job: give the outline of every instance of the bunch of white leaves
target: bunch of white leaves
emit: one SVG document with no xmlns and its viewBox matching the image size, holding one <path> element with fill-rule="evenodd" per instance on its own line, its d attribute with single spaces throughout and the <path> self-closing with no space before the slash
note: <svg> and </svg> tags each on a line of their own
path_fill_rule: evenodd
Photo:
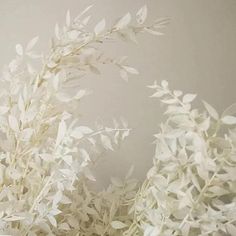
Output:
<svg viewBox="0 0 236 236">
<path fill-rule="evenodd" d="M 236 123 L 236 117 L 232 115 L 235 111 L 232 106 L 228 109 L 220 116 L 212 106 L 205 102 L 203 102 L 205 109 L 201 111 L 197 109 L 192 109 L 192 103 L 196 96 L 195 94 L 189 94 L 183 95 L 183 92 L 178 90 L 171 91 L 168 86 L 168 81 L 162 81 L 161 86 L 156 83 L 149 87 L 155 90 L 155 93 L 151 96 L 160 98 L 162 103 L 167 104 L 167 108 L 165 113 L 167 116 L 166 121 L 160 125 L 160 132 L 155 135 L 156 153 L 153 162 L 153 167 L 148 171 L 146 179 L 136 196 L 135 202 L 130 212 L 135 215 L 133 222 L 124 235 L 165 236 L 184 236 L 207 235 L 211 236 L 236 235 Z"/>
<path fill-rule="evenodd" d="M 137 191 L 137 181 L 134 179 L 130 179 L 132 171 L 129 171 L 124 180 L 118 178 L 112 177 L 110 186 L 106 189 L 100 192 L 91 191 L 92 187 L 83 180 L 83 184 L 78 184 L 72 198 L 72 203 L 68 206 L 65 205 L 62 209 L 63 214 L 58 221 L 59 226 L 55 232 L 56 235 L 78 235 L 85 236 L 104 235 L 112 235 L 117 236 L 122 235 L 122 232 L 133 222 L 133 215 L 129 213 L 130 208 Z"/>
<path fill-rule="evenodd" d="M 46 55 L 35 53 L 33 49 L 38 40 L 38 36 L 34 38 L 24 47 L 20 44 L 16 45 L 16 56 L 3 71 L 0 82 L 1 86 L 0 97 L 0 235 L 24 236 L 49 235 L 119 235 L 123 228 L 127 227 L 132 220 L 128 214 L 128 203 L 134 195 L 135 182 L 131 180 L 122 181 L 113 179 L 113 185 L 103 192 L 95 193 L 87 188 L 87 182 L 95 180 L 91 170 L 92 164 L 101 156 L 104 149 L 111 150 L 128 135 L 130 130 L 124 122 L 115 122 L 114 127 L 108 127 L 100 126 L 96 129 L 80 124 L 77 109 L 78 102 L 90 92 L 80 87 L 80 78 L 90 72 L 99 74 L 99 64 L 112 64 L 118 68 L 123 79 L 127 80 L 129 74 L 138 74 L 137 70 L 127 64 L 125 58 L 107 58 L 98 46 L 102 43 L 120 38 L 126 41 L 137 41 L 136 37 L 138 33 L 146 32 L 157 35 L 162 34 L 158 31 L 168 22 L 162 18 L 151 25 L 146 25 L 147 9 L 145 5 L 137 12 L 136 23 L 131 23 L 131 16 L 129 12 L 108 28 L 104 19 L 97 24 L 92 32 L 88 31 L 86 26 L 91 18 L 88 14 L 90 6 L 72 20 L 68 10 L 66 17 L 66 25 L 61 27 L 55 26 L 55 37 L 51 41 L 50 53 Z M 38 72 L 36 68 L 39 58 L 43 68 Z"/>
</svg>

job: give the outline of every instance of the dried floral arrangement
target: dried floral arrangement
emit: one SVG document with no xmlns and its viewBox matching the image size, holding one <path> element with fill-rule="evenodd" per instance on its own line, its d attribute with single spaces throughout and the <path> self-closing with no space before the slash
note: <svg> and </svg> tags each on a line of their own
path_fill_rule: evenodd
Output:
<svg viewBox="0 0 236 236">
<path fill-rule="evenodd" d="M 235 104 L 226 109 L 221 116 L 217 112 L 211 105 L 203 100 L 204 111 L 192 108 L 192 102 L 196 98 L 196 94 L 184 94 L 179 90 L 170 90 L 167 81 L 162 81 L 160 86 L 156 82 L 149 87 L 155 90 L 155 93 L 151 96 L 159 98 L 167 107 L 165 114 L 167 117 L 165 122 L 160 125 L 160 130 L 155 136 L 156 150 L 152 168 L 148 171 L 146 179 L 136 195 L 134 204 L 130 210 L 133 215 L 133 221 L 125 235 L 166 236 L 187 236 L 204 235 L 217 236 L 236 235 L 236 129 Z"/>
<path fill-rule="evenodd" d="M 104 235 L 111 234 L 115 231 L 109 223 L 117 214 L 126 216 L 124 220 L 128 222 L 126 205 L 135 195 L 136 180 L 126 180 L 122 186 L 116 182 L 104 192 L 95 193 L 87 186 L 89 181 L 95 180 L 90 167 L 99 159 L 104 149 L 111 150 L 122 140 L 129 135 L 130 130 L 124 121 L 114 123 L 114 127 L 105 127 L 99 123 L 94 129 L 80 124 L 77 110 L 79 101 L 90 92 L 80 88 L 80 79 L 88 73 L 99 73 L 98 65 L 111 64 L 118 68 L 123 79 L 127 80 L 129 74 L 138 74 L 137 70 L 127 64 L 125 57 L 116 59 L 107 57 L 98 45 L 118 39 L 136 42 L 136 35 L 145 32 L 160 36 L 159 30 L 167 23 L 166 19 L 159 19 L 150 25 L 146 25 L 147 10 L 146 5 L 140 9 L 133 20 L 129 12 L 108 28 L 104 19 L 97 23 L 92 31 L 88 31 L 87 26 L 91 16 L 87 14 L 92 6 L 89 6 L 72 20 L 69 10 L 66 15 L 66 23 L 63 27 L 55 26 L 55 36 L 51 41 L 51 47 L 48 55 L 38 55 L 33 49 L 39 37 L 32 38 L 24 48 L 21 44 L 16 45 L 16 56 L 3 71 L 1 80 L 0 103 L 0 129 L 1 133 L 0 154 L 0 181 L 1 185 L 0 198 L 0 235 L 7 235 L 95 235 Z M 42 67 L 38 72 L 35 68 L 38 62 L 38 58 Z"/>
<path fill-rule="evenodd" d="M 132 167 L 124 179 L 112 178 L 110 186 L 106 190 L 99 192 L 94 191 L 90 184 L 95 180 L 92 171 L 93 164 L 98 161 L 104 149 L 111 150 L 129 135 L 130 130 L 124 121 L 114 122 L 114 127 L 105 127 L 99 124 L 95 129 L 82 125 L 76 112 L 78 102 L 90 92 L 80 88 L 80 79 L 88 73 L 99 73 L 99 64 L 112 64 L 118 68 L 123 79 L 127 80 L 129 74 L 138 74 L 137 70 L 127 64 L 125 57 L 116 59 L 105 56 L 98 44 L 117 39 L 136 42 L 136 35 L 145 32 L 161 36 L 161 30 L 169 20 L 159 19 L 150 25 L 146 25 L 147 7 L 143 6 L 137 13 L 133 25 L 130 13 L 119 19 L 108 30 L 104 19 L 97 24 L 91 33 L 86 27 L 91 17 L 87 15 L 91 5 L 72 20 L 68 11 L 66 17 L 66 25 L 62 27 L 55 26 L 55 38 L 52 39 L 50 53 L 44 56 L 36 54 L 33 49 L 39 38 L 34 38 L 23 48 L 21 44 L 16 45 L 16 58 L 5 68 L 1 79 L 0 122 L 1 139 L 0 166 L 0 235 L 26 236 L 49 235 L 91 236 L 99 235 L 152 236 L 182 236 L 209 235 L 213 236 L 228 235 L 236 235 L 236 174 L 236 133 L 235 129 L 236 119 L 232 114 L 233 106 L 226 110 L 221 117 L 212 106 L 204 102 L 205 110 L 191 109 L 191 104 L 197 95 L 191 94 L 183 95 L 182 91 L 177 90 L 171 91 L 166 81 L 162 81 L 161 85 L 155 84 L 149 87 L 156 90 L 152 97 L 159 97 L 163 103 L 167 104 L 166 121 L 160 125 L 160 131 L 156 136 L 156 153 L 152 167 L 148 172 L 146 180 L 141 184 L 132 178 Z M 41 60 L 42 68 L 39 72 L 34 68 L 33 58 Z"/>
</svg>

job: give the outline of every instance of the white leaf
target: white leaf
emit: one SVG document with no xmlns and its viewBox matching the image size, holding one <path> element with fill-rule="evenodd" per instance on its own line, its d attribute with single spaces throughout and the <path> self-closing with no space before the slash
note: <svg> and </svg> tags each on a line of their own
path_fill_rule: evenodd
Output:
<svg viewBox="0 0 236 236">
<path fill-rule="evenodd" d="M 78 139 L 82 138 L 85 134 L 89 134 L 93 132 L 94 131 L 90 128 L 86 126 L 78 126 L 80 127 L 76 127 L 71 133 L 71 136 Z"/>
<path fill-rule="evenodd" d="M 127 225 L 120 221 L 113 221 L 112 220 L 111 225 L 114 229 L 122 229 L 126 227 L 127 227 Z"/>
<path fill-rule="evenodd" d="M 125 179 L 129 179 L 132 175 L 134 171 L 134 165 L 132 165 L 128 171 L 125 177 Z"/>
<path fill-rule="evenodd" d="M 90 158 L 88 152 L 84 149 L 80 149 L 80 152 L 82 157 L 84 161 L 90 161 Z"/>
<path fill-rule="evenodd" d="M 147 6 L 145 5 L 140 9 L 139 9 L 136 15 L 136 19 L 139 24 L 143 24 L 145 21 L 147 17 Z"/>
<path fill-rule="evenodd" d="M 13 130 L 17 132 L 19 131 L 19 125 L 17 120 L 15 116 L 11 115 L 9 115 L 8 119 L 10 128 Z"/>
<path fill-rule="evenodd" d="M 163 35 L 163 33 L 158 31 L 153 30 L 149 28 L 144 28 L 145 31 L 153 35 L 159 36 Z"/>
<path fill-rule="evenodd" d="M 92 181 L 96 181 L 96 178 L 95 178 L 90 170 L 91 169 L 86 168 L 85 167 L 84 172 L 85 177 Z"/>
<path fill-rule="evenodd" d="M 87 17 L 83 19 L 82 23 L 84 24 L 82 25 L 87 25 L 91 18 L 91 16 L 87 16 Z"/>
<path fill-rule="evenodd" d="M 63 155 L 62 158 L 66 163 L 66 165 L 67 163 L 70 167 L 72 163 L 72 156 L 70 155 Z"/>
<path fill-rule="evenodd" d="M 59 26 L 57 23 L 55 26 L 55 35 L 57 39 L 60 39 L 60 31 Z"/>
<path fill-rule="evenodd" d="M 196 98 L 196 94 L 187 94 L 183 96 L 183 103 L 190 103 Z"/>
<path fill-rule="evenodd" d="M 161 86 L 166 89 L 168 86 L 168 81 L 164 80 L 161 81 Z"/>
<path fill-rule="evenodd" d="M 71 169 L 60 169 L 60 172 L 64 174 L 65 176 L 70 178 L 74 177 L 74 171 L 73 173 Z"/>
<path fill-rule="evenodd" d="M 120 69 L 120 75 L 122 79 L 124 79 L 127 83 L 128 81 L 128 75 L 127 71 L 126 71 L 122 69 L 121 71 Z"/>
<path fill-rule="evenodd" d="M 25 111 L 25 105 L 22 97 L 20 94 L 18 101 L 18 106 L 20 111 L 23 112 Z"/>
<path fill-rule="evenodd" d="M 152 226 L 148 226 L 145 230 L 144 232 L 144 236 L 155 236 L 159 235 L 160 231 L 158 227 L 156 226 L 157 227 Z"/>
<path fill-rule="evenodd" d="M 58 146 L 60 144 L 64 137 L 66 133 L 67 127 L 66 129 L 66 124 L 64 120 L 61 120 L 61 122 L 59 124 L 57 137 L 56 142 L 56 146 Z"/>
<path fill-rule="evenodd" d="M 11 216 L 9 217 L 4 219 L 4 220 L 9 222 L 13 221 L 17 221 L 25 219 L 25 217 L 21 216 Z"/>
<path fill-rule="evenodd" d="M 223 116 L 225 117 L 221 118 L 221 121 L 225 124 L 230 125 L 232 125 L 236 124 L 236 117 L 234 116 Z"/>
<path fill-rule="evenodd" d="M 23 48 L 21 44 L 18 44 L 15 46 L 16 52 L 19 56 L 21 56 L 23 55 Z"/>
<path fill-rule="evenodd" d="M 208 118 L 204 120 L 200 125 L 199 123 L 199 129 L 203 131 L 207 131 L 210 126 L 210 117 L 208 117 Z"/>
<path fill-rule="evenodd" d="M 31 128 L 27 128 L 22 131 L 21 132 L 21 140 L 25 141 L 29 141 L 32 135 L 33 135 L 33 131 L 35 131 Z"/>
<path fill-rule="evenodd" d="M 184 93 L 182 91 L 178 90 L 174 90 L 173 93 L 176 97 L 178 97 L 182 95 Z"/>
<path fill-rule="evenodd" d="M 70 226 L 66 223 L 61 223 L 58 227 L 58 229 L 67 231 L 70 230 Z"/>
<path fill-rule="evenodd" d="M 232 224 L 226 224 L 226 228 L 228 233 L 233 236 L 234 235 L 236 235 L 236 226 Z"/>
<path fill-rule="evenodd" d="M 222 114 L 222 117 L 228 115 L 236 115 L 236 103 L 231 104 L 230 106 L 226 108 Z"/>
<path fill-rule="evenodd" d="M 108 136 L 104 135 L 101 134 L 101 139 L 102 143 L 106 150 L 107 149 L 113 150 L 113 149 L 110 138 Z"/>
<path fill-rule="evenodd" d="M 121 179 L 115 177 L 111 177 L 111 182 L 114 186 L 119 187 L 123 187 L 124 185 L 124 184 Z"/>
<path fill-rule="evenodd" d="M 28 51 L 32 50 L 32 49 L 36 44 L 38 41 L 39 37 L 37 36 L 33 38 L 28 42 L 28 43 L 26 47 L 26 51 Z"/>
<path fill-rule="evenodd" d="M 87 12 L 94 6 L 92 5 L 90 5 L 84 9 L 75 19 L 76 21 L 80 19 L 79 18 L 85 14 Z"/>
<path fill-rule="evenodd" d="M 124 70 L 131 74 L 139 74 L 138 70 L 135 69 L 135 68 L 127 66 L 122 66 Z"/>
<path fill-rule="evenodd" d="M 178 100 L 174 98 L 172 99 L 164 99 L 160 101 L 163 102 L 165 104 L 174 104 L 178 103 Z"/>
<path fill-rule="evenodd" d="M 71 22 L 70 11 L 68 10 L 66 14 L 66 26 L 69 27 Z"/>
<path fill-rule="evenodd" d="M 55 227 L 57 227 L 57 222 L 55 218 L 53 218 L 55 217 L 51 215 L 47 215 L 47 217 L 51 224 Z"/>
<path fill-rule="evenodd" d="M 123 140 L 127 137 L 129 136 L 130 132 L 130 130 L 127 130 L 123 132 L 122 135 L 121 139 Z"/>
<path fill-rule="evenodd" d="M 78 91 L 74 98 L 79 100 L 80 99 L 90 93 L 86 90 L 81 89 L 81 90 Z"/>
<path fill-rule="evenodd" d="M 0 114 L 2 115 L 8 112 L 9 108 L 10 107 L 4 106 L 0 106 Z"/>
<path fill-rule="evenodd" d="M 106 24 L 105 19 L 103 19 L 95 26 L 94 31 L 96 35 L 97 35 L 103 32 L 105 28 Z"/>
<path fill-rule="evenodd" d="M 203 101 L 203 103 L 210 116 L 216 120 L 220 119 L 219 118 L 219 116 L 216 110 L 214 109 L 216 108 L 214 108 L 209 104 L 207 102 Z"/>
<path fill-rule="evenodd" d="M 61 191 L 58 191 L 53 197 L 53 208 L 57 208 L 56 207 L 60 201 L 61 201 L 62 197 L 63 196 Z"/>
<path fill-rule="evenodd" d="M 151 95 L 150 97 L 154 97 L 152 98 L 156 97 L 159 98 L 166 94 L 165 91 L 159 90 L 161 91 L 158 91 Z"/>
<path fill-rule="evenodd" d="M 131 19 L 131 15 L 129 12 L 116 23 L 115 28 L 119 29 L 123 29 L 124 28 L 130 23 Z"/>
</svg>

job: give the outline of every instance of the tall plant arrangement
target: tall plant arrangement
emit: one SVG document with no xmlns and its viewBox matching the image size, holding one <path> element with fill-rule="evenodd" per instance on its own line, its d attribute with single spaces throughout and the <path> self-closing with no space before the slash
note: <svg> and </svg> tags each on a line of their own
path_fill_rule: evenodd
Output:
<svg viewBox="0 0 236 236">
<path fill-rule="evenodd" d="M 236 235 L 236 154 L 236 131 L 235 127 L 236 123 L 235 110 L 235 104 L 226 109 L 221 115 L 209 104 L 203 100 L 204 109 L 199 109 L 193 108 L 192 104 L 197 94 L 184 94 L 179 90 L 171 90 L 167 81 L 162 81 L 161 86 L 156 82 L 149 87 L 155 91 L 152 97 L 159 98 L 167 107 L 165 114 L 167 119 L 160 125 L 160 130 L 155 136 L 156 150 L 152 168 L 148 171 L 146 179 L 137 193 L 134 204 L 130 211 L 134 215 L 133 222 L 124 235 L 137 235 L 154 236 L 158 235 L 167 236 L 185 236 L 206 235 L 217 236 Z"/>
<path fill-rule="evenodd" d="M 148 172 L 145 180 L 140 185 L 132 176 L 132 167 L 123 179 L 111 178 L 111 183 L 106 190 L 95 192 L 90 185 L 95 179 L 92 172 L 92 167 L 98 160 L 104 150 L 111 150 L 129 135 L 130 130 L 125 121 L 115 121 L 113 128 L 102 125 L 92 128 L 81 124 L 77 110 L 80 101 L 90 92 L 80 87 L 80 79 L 88 73 L 100 74 L 99 65 L 110 64 L 118 68 L 122 78 L 127 81 L 129 74 L 139 74 L 136 69 L 128 65 L 125 58 L 111 58 L 104 55 L 99 45 L 118 39 L 135 42 L 137 34 L 145 32 L 161 36 L 160 30 L 168 21 L 161 18 L 150 25 L 146 25 L 147 7 L 143 6 L 137 13 L 134 20 L 129 13 L 119 19 L 108 29 L 104 19 L 97 23 L 91 33 L 87 28 L 90 18 L 88 14 L 91 5 L 73 19 L 67 11 L 65 26 L 55 26 L 55 36 L 51 41 L 51 49 L 47 55 L 39 55 L 32 51 L 39 38 L 33 38 L 24 48 L 21 44 L 16 45 L 16 57 L 2 72 L 0 97 L 0 220 L 0 234 L 17 236 L 56 235 L 85 236 L 136 236 L 189 236 L 202 235 L 219 236 L 236 235 L 236 153 L 235 104 L 225 110 L 221 116 L 208 102 L 203 102 L 203 110 L 192 107 L 197 94 L 184 94 L 179 90 L 171 90 L 167 81 L 162 81 L 160 85 L 156 82 L 149 87 L 155 91 L 152 97 L 157 97 L 167 106 L 164 121 L 155 137 L 156 150 L 152 168 Z M 41 61 L 42 68 L 38 72 L 34 67 L 34 58 Z"/>
<path fill-rule="evenodd" d="M 150 25 L 146 25 L 147 9 L 145 5 L 137 13 L 133 23 L 130 12 L 122 17 L 109 27 L 106 27 L 106 22 L 104 18 L 96 24 L 92 32 L 88 31 L 86 27 L 90 19 L 89 11 L 92 6 L 89 6 L 72 20 L 69 10 L 66 15 L 66 23 L 63 27 L 55 26 L 55 36 L 51 41 L 51 47 L 49 53 L 45 55 L 38 55 L 33 49 L 39 37 L 32 38 L 24 48 L 21 44 L 16 44 L 16 56 L 3 71 L 3 75 L 0 81 L 1 85 L 0 98 L 0 133 L 1 137 L 0 152 L 0 233 L 6 235 L 32 236 L 41 235 L 111 235 L 123 228 L 124 223 L 111 222 L 116 215 L 127 216 L 125 205 L 134 195 L 135 182 L 130 180 L 124 183 L 114 180 L 113 186 L 109 187 L 106 192 L 94 193 L 87 188 L 87 182 L 96 180 L 91 171 L 91 165 L 97 160 L 101 149 L 113 150 L 114 146 L 126 137 L 130 131 L 125 122 L 115 122 L 114 127 L 107 127 L 100 125 L 96 128 L 87 127 L 80 123 L 77 111 L 79 101 L 87 95 L 88 91 L 80 87 L 80 79 L 88 73 L 99 74 L 99 64 L 109 64 L 118 68 L 122 78 L 127 80 L 129 74 L 138 74 L 137 70 L 127 64 L 125 57 L 119 58 L 108 58 L 102 51 L 98 45 L 119 39 L 136 42 L 136 35 L 145 32 L 160 36 L 159 30 L 165 25 L 166 20 L 162 19 L 156 21 Z M 35 70 L 33 60 L 38 58 L 41 62 L 41 70 Z M 125 217 L 125 221 L 131 221 Z"/>
</svg>

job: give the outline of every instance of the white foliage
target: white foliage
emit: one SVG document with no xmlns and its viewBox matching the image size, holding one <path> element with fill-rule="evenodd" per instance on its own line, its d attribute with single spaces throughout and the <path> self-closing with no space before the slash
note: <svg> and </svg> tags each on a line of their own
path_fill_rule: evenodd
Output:
<svg viewBox="0 0 236 236">
<path fill-rule="evenodd" d="M 105 19 L 103 19 L 99 22 L 98 22 L 94 29 L 95 34 L 97 34 L 97 35 L 103 32 L 105 29 L 106 24 Z"/>
<path fill-rule="evenodd" d="M 123 28 L 127 27 L 131 20 L 131 15 L 128 11 L 128 13 L 120 19 L 118 21 L 115 26 L 117 30 L 118 29 L 125 29 Z"/>
<path fill-rule="evenodd" d="M 236 186 L 235 182 L 236 164 L 235 152 L 236 144 L 236 137 L 235 128 L 236 120 L 234 116 L 223 116 L 219 121 L 219 116 L 216 110 L 212 106 L 205 102 L 204 104 L 206 111 L 201 112 L 196 109 L 191 109 L 191 102 L 195 99 L 196 95 L 190 94 L 182 95 L 182 92 L 170 91 L 167 81 L 162 81 L 160 86 L 156 82 L 149 87 L 155 90 L 153 97 L 159 97 L 167 106 L 166 113 L 167 117 L 165 122 L 160 125 L 160 131 L 155 135 L 156 151 L 152 167 L 147 174 L 147 177 L 136 196 L 131 212 L 134 216 L 133 222 L 125 232 L 124 235 L 147 235 L 182 236 L 209 235 L 213 236 L 224 235 L 235 235 L 236 223 L 235 225 L 236 213 Z"/>
<path fill-rule="evenodd" d="M 55 30 L 55 36 L 51 41 L 51 47 L 47 55 L 37 54 L 34 50 L 39 38 L 35 37 L 27 43 L 25 48 L 20 44 L 16 45 L 16 56 L 3 71 L 1 79 L 0 124 L 1 137 L 0 148 L 0 235 L 26 236 L 47 235 L 76 235 L 85 236 L 104 235 L 119 235 L 132 224 L 133 215 L 129 213 L 137 190 L 137 181 L 130 179 L 132 168 L 124 180 L 112 180 L 112 184 L 106 190 L 99 192 L 94 192 L 90 186 L 95 179 L 93 172 L 93 164 L 97 162 L 105 149 L 114 150 L 116 146 L 128 136 L 130 132 L 126 122 L 114 122 L 114 127 L 108 127 L 101 125 L 91 128 L 81 123 L 78 114 L 78 102 L 89 94 L 88 90 L 80 87 L 80 79 L 88 73 L 100 74 L 99 66 L 106 64 L 113 64 L 121 71 L 121 75 L 124 79 L 128 78 L 128 74 L 138 74 L 137 70 L 127 64 L 125 57 L 119 58 L 111 58 L 105 55 L 98 45 L 111 40 L 121 39 L 127 41 L 137 42 L 137 35 L 148 29 L 163 25 L 163 21 L 155 22 L 151 25 L 143 25 L 147 15 L 146 6 L 137 14 L 139 25 L 131 24 L 131 13 L 127 14 L 106 30 L 105 20 L 99 21 L 91 33 L 86 27 L 91 16 L 86 15 L 92 6 L 89 6 L 76 17 L 73 20 L 68 10 L 66 14 L 65 25 L 61 27 L 56 23 Z M 42 65 L 38 72 L 34 67 L 34 59 L 39 59 Z"/>
<path fill-rule="evenodd" d="M 143 24 L 145 21 L 147 17 L 147 6 L 145 5 L 141 8 L 140 8 L 136 14 L 136 19 L 139 24 Z"/>
</svg>

